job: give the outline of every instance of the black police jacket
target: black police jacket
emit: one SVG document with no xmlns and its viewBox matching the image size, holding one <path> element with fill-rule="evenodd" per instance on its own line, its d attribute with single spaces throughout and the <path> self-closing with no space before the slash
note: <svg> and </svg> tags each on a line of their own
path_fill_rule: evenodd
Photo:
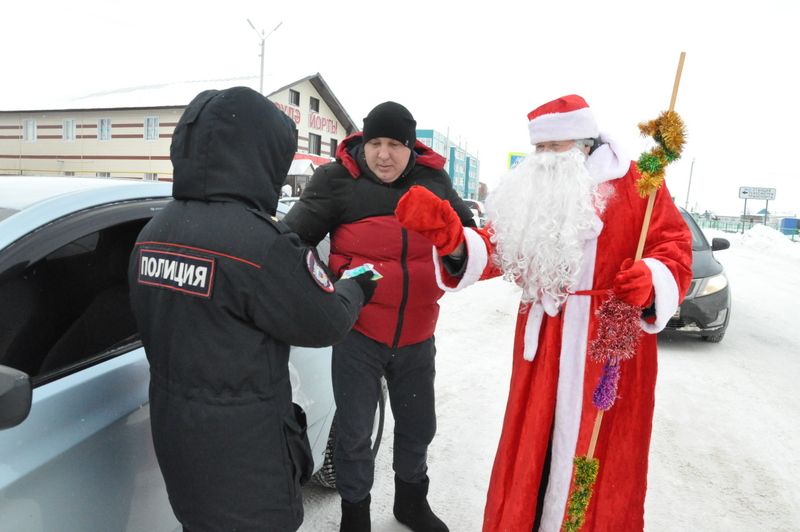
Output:
<svg viewBox="0 0 800 532">
<path fill-rule="evenodd" d="M 173 200 L 143 228 L 131 257 L 129 275 L 132 305 L 151 367 L 150 406 L 154 445 L 174 512 L 184 526 L 193 531 L 293 531 L 303 522 L 300 483 L 311 467 L 303 416 L 294 415 L 288 369 L 289 345 L 324 346 L 340 341 L 352 326 L 363 303 L 363 293 L 353 279 L 332 283 L 312 250 L 274 218 L 279 193 L 296 148 L 294 124 L 270 103 L 251 89 L 241 88 L 203 92 L 187 107 L 176 128 L 170 150 L 174 168 Z"/>
</svg>

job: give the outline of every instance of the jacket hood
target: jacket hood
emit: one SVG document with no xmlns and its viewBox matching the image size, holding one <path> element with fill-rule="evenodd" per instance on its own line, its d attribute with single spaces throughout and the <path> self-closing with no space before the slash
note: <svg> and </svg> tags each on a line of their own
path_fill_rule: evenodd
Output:
<svg viewBox="0 0 800 532">
<path fill-rule="evenodd" d="M 362 144 L 363 133 L 359 132 L 346 137 L 338 146 L 336 152 L 336 160 L 346 168 L 353 178 L 358 178 L 362 173 L 357 160 L 354 156 L 354 150 Z M 445 162 L 445 158 L 417 139 L 412 150 L 414 163 L 424 166 L 439 170 L 444 169 Z"/>
<path fill-rule="evenodd" d="M 271 214 L 275 214 L 278 199 L 296 150 L 296 129 L 293 122 L 262 95 L 247 87 L 236 87 L 223 90 L 207 90 L 197 95 L 185 110 L 176 127 L 170 149 L 170 155 L 174 170 L 173 197 L 181 200 L 226 201 L 238 202 Z"/>
</svg>

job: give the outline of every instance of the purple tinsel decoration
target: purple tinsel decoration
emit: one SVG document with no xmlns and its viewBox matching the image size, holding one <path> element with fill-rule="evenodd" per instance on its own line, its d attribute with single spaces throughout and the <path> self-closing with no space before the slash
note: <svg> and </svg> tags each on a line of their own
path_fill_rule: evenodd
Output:
<svg viewBox="0 0 800 532">
<path fill-rule="evenodd" d="M 603 368 L 603 374 L 593 394 L 593 403 L 599 410 L 608 411 L 613 405 L 617 395 L 617 388 L 620 375 L 620 367 L 617 359 L 610 359 Z"/>
</svg>

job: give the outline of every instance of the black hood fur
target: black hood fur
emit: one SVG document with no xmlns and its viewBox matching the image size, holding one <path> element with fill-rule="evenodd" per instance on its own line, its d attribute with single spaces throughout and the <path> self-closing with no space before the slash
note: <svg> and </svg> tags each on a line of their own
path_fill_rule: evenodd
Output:
<svg viewBox="0 0 800 532">
<path fill-rule="evenodd" d="M 239 202 L 271 214 L 275 214 L 278 199 L 296 150 L 296 129 L 294 123 L 271 102 L 254 90 L 244 87 L 235 87 L 230 89 L 203 91 L 194 98 L 182 115 L 174 132 L 170 150 L 171 159 L 174 169 L 173 198 L 184 200 L 221 201 Z"/>
</svg>

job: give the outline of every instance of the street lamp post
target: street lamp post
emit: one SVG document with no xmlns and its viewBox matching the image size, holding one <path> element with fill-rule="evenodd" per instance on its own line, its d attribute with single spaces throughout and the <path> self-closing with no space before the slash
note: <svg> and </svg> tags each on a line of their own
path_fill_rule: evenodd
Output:
<svg viewBox="0 0 800 532">
<path fill-rule="evenodd" d="M 687 194 L 685 204 L 685 209 L 688 211 L 689 198 L 692 176 L 695 159 L 693 158 L 691 163 L 689 180 L 687 190 Z"/>
<path fill-rule="evenodd" d="M 264 54 L 265 42 L 268 37 L 282 25 L 282 21 L 277 24 L 271 31 L 265 34 L 263 29 L 259 32 L 248 17 L 247 22 L 260 38 L 260 49 L 261 47 L 260 56 L 260 78 L 259 91 L 262 95 L 263 93 L 264 65 Z"/>
</svg>

